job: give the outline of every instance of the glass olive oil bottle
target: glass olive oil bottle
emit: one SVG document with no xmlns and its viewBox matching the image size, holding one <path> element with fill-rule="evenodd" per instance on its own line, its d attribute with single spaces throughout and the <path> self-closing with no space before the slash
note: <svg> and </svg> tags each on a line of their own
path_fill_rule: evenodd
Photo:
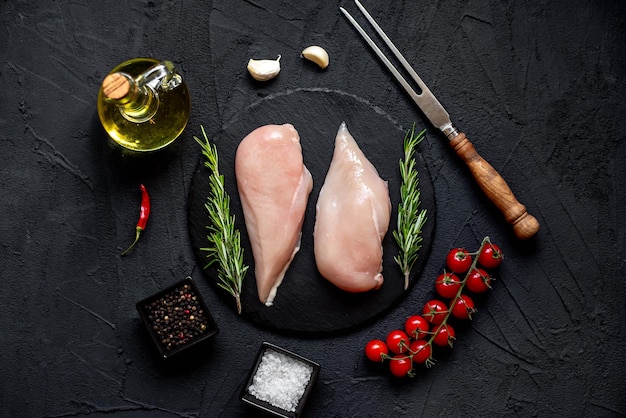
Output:
<svg viewBox="0 0 626 418">
<path fill-rule="evenodd" d="M 137 58 L 125 62 L 117 66 L 105 77 L 99 92 L 97 105 L 100 121 L 114 143 L 127 150 L 139 152 L 155 151 L 163 148 L 172 143 L 183 131 L 188 121 L 190 113 L 190 99 L 187 86 L 171 61 L 160 61 L 150 58 Z"/>
</svg>

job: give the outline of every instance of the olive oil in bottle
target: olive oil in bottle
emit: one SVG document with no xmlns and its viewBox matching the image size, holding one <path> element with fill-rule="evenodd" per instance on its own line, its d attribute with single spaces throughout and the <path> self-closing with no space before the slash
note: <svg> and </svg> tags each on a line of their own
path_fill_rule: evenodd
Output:
<svg viewBox="0 0 626 418">
<path fill-rule="evenodd" d="M 125 62 L 117 66 L 105 77 L 99 92 L 97 105 L 100 121 L 114 143 L 126 150 L 140 152 L 155 151 L 163 148 L 175 141 L 183 131 L 188 121 L 190 112 L 190 100 L 187 86 L 170 61 L 160 61 L 150 58 L 137 58 Z"/>
</svg>

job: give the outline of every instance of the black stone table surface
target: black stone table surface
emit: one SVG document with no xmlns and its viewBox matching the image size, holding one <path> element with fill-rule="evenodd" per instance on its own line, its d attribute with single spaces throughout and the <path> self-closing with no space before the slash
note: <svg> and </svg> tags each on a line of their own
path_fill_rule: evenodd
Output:
<svg viewBox="0 0 626 418">
<path fill-rule="evenodd" d="M 622 1 L 364 1 L 368 8 L 482 154 L 504 176 L 516 195 L 542 225 L 537 235 L 527 242 L 516 239 L 503 217 L 472 180 L 468 170 L 366 46 L 339 10 L 342 5 L 362 20 L 352 1 L 257 0 L 205 1 L 0 1 L 0 213 L 0 417 L 243 417 L 258 414 L 241 401 L 241 391 L 262 341 L 267 341 L 320 363 L 320 375 L 304 411 L 306 417 L 530 416 L 617 417 L 626 415 L 626 281 L 625 277 L 626 133 L 626 4 Z M 426 129 L 426 140 L 418 147 L 430 174 L 435 197 L 434 232 L 421 270 L 405 294 L 374 318 L 344 332 L 312 336 L 278 332 L 239 315 L 203 270 L 190 236 L 188 214 L 189 193 L 201 154 L 194 137 L 203 125 L 212 139 L 259 100 L 299 89 L 323 89 L 353 96 L 393 122 L 400 140 L 407 128 Z M 501 246 L 506 256 L 490 295 L 480 299 L 474 320 L 459 330 L 454 348 L 412 379 L 396 379 L 366 360 L 362 350 L 367 340 L 383 337 L 433 297 L 433 282 L 450 247 L 476 248 L 485 235 Z M 146 56 L 173 61 L 188 83 L 192 99 L 191 119 L 181 138 L 167 151 L 139 159 L 110 148 L 95 109 L 99 85 L 110 69 L 127 59 Z M 197 353 L 170 362 L 159 359 L 134 307 L 136 302 L 188 276 L 193 277 L 221 331 Z M 141 183 L 147 186 L 153 201 L 151 218 L 140 242 L 126 258 L 119 254 L 133 238 Z M 264 84 L 253 81 L 245 69 L 249 58 L 273 58 L 281 54 L 282 71 L 276 79 Z M 330 66 L 323 72 L 299 56 L 303 47 L 321 44 L 330 54 Z"/>
</svg>

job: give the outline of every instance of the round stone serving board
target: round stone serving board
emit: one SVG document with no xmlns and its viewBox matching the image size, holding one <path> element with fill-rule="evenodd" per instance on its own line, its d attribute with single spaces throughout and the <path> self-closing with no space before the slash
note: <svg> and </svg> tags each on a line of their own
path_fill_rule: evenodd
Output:
<svg viewBox="0 0 626 418">
<path fill-rule="evenodd" d="M 405 133 L 389 116 L 363 99 L 338 91 L 319 89 L 299 89 L 269 96 L 253 104 L 211 138 L 217 147 L 221 172 L 225 178 L 225 187 L 231 198 L 231 209 L 241 234 L 246 264 L 250 266 L 244 281 L 242 296 L 242 317 L 263 328 L 282 333 L 303 336 L 336 334 L 354 329 L 382 315 L 396 304 L 405 292 L 403 275 L 393 258 L 398 252 L 392 233 L 396 224 L 401 182 L 398 163 L 403 157 L 403 140 Z M 238 144 L 250 132 L 262 125 L 290 123 L 299 131 L 305 164 L 312 174 L 314 184 L 308 203 L 302 232 L 301 249 L 294 259 L 277 293 L 273 306 L 267 307 L 258 300 L 254 272 L 254 264 L 235 179 L 234 158 Z M 377 169 L 381 177 L 388 181 L 393 210 L 389 230 L 383 242 L 384 252 L 383 268 L 384 284 L 379 290 L 357 294 L 342 291 L 323 278 L 317 271 L 313 251 L 313 234 L 315 219 L 315 205 L 332 157 L 336 133 L 342 121 L 346 122 L 348 128 L 364 153 Z M 206 253 L 200 249 L 208 246 L 206 227 L 210 222 L 204 205 L 209 192 L 207 170 L 201 157 L 191 182 L 188 206 L 188 220 L 192 244 L 199 263 L 204 267 L 207 262 Z M 422 208 L 428 210 L 428 220 L 423 231 L 422 248 L 412 274 L 412 283 L 421 271 L 428 255 L 434 230 L 435 208 L 434 190 L 427 166 L 418 151 L 416 156 L 420 179 Z M 205 276 L 224 300 L 235 308 L 234 298 L 218 286 L 216 272 L 213 266 L 203 270 Z"/>
</svg>

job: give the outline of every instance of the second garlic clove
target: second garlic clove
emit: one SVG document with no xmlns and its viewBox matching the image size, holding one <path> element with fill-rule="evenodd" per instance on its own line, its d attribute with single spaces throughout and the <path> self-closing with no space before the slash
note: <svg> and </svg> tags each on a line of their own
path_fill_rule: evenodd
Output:
<svg viewBox="0 0 626 418">
<path fill-rule="evenodd" d="M 309 46 L 302 51 L 301 56 L 317 64 L 320 68 L 325 69 L 329 64 L 329 58 L 328 54 L 326 50 L 319 46 Z"/>
<path fill-rule="evenodd" d="M 280 60 L 281 56 L 279 54 L 276 60 L 260 60 L 250 59 L 247 66 L 247 70 L 254 79 L 260 81 L 266 81 L 272 79 L 278 75 L 281 69 L 280 64 Z"/>
</svg>

